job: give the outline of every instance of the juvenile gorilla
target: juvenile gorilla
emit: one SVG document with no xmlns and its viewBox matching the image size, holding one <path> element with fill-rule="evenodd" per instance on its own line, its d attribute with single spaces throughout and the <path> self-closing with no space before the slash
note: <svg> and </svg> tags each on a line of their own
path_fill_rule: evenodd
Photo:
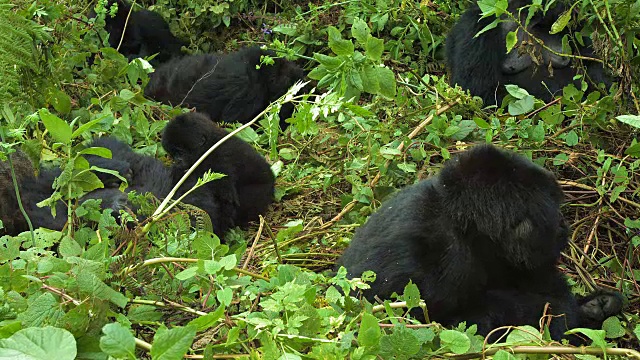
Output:
<svg viewBox="0 0 640 360">
<path fill-rule="evenodd" d="M 92 141 L 88 147 L 105 147 L 112 151 L 112 159 L 89 155 L 85 157 L 91 165 L 117 171 L 126 179 L 129 185 L 126 191 L 135 190 L 139 193 L 151 192 L 157 197 L 164 197 L 171 188 L 170 171 L 158 160 L 152 157 L 136 154 L 128 145 L 113 138 L 100 138 Z M 52 216 L 49 207 L 38 208 L 37 203 L 51 196 L 53 189 L 53 182 L 61 173 L 59 168 L 42 167 L 40 173 L 36 176 L 31 162 L 24 153 L 19 151 L 12 155 L 13 164 L 15 169 L 23 205 L 32 222 L 34 228 L 42 227 L 54 230 L 62 230 L 67 221 L 65 205 L 61 202 L 56 203 L 56 217 Z M 0 205 L 0 217 L 5 225 L 4 234 L 15 235 L 28 230 L 28 224 L 19 210 L 13 186 L 8 162 L 1 162 L 0 167 L 0 194 L 2 201 Z M 122 192 L 118 189 L 121 179 L 107 173 L 95 172 L 104 184 L 104 188 L 97 189 L 85 195 L 81 200 L 94 199 L 102 199 L 102 207 L 112 209 L 117 212 L 129 206 L 127 194 Z"/>
<path fill-rule="evenodd" d="M 116 3 L 118 7 L 115 17 L 111 17 L 107 14 L 105 18 L 105 30 L 110 34 L 109 39 L 109 43 L 112 48 L 117 49 L 122 37 L 123 31 L 125 35 L 119 48 L 119 52 L 126 56 L 129 60 L 139 57 L 146 57 L 158 53 L 152 62 L 157 65 L 167 61 L 173 57 L 181 56 L 181 47 L 188 45 L 174 36 L 171 32 L 168 25 L 165 21 L 158 13 L 144 9 L 136 11 L 131 11 L 131 5 L 128 4 L 121 0 L 117 0 Z M 129 17 L 128 24 L 126 18 Z"/>
<path fill-rule="evenodd" d="M 446 50 L 451 84 L 458 84 L 464 89 L 470 90 L 471 94 L 482 98 L 485 104 L 498 104 L 506 94 L 504 84 L 514 84 L 525 89 L 532 95 L 549 102 L 565 86 L 573 82 L 573 78 L 578 73 L 575 62 L 569 57 L 557 55 L 563 54 L 562 39 L 568 32 L 567 30 L 553 35 L 549 33 L 553 24 L 563 12 L 569 9 L 565 4 L 558 4 L 544 15 L 539 10 L 528 24 L 527 29 L 532 35 L 558 54 L 545 49 L 521 29 L 517 31 L 517 47 L 506 55 L 506 37 L 508 33 L 517 29 L 518 25 L 504 14 L 496 28 L 487 31 L 477 37 L 473 37 L 493 21 L 493 17 L 481 19 L 481 10 L 476 3 L 464 13 L 447 37 Z M 583 61 L 590 82 L 596 84 L 603 82 L 609 87 L 610 81 L 605 74 L 601 63 L 593 61 Z M 524 24 L 529 10 L 524 7 L 518 16 L 518 9 L 530 3 L 526 1 L 509 1 L 509 11 Z M 591 46 L 580 46 L 574 50 L 574 54 L 589 57 L 596 57 Z M 591 45 L 589 39 L 584 39 Z"/>
<path fill-rule="evenodd" d="M 350 277 L 358 277 L 366 270 L 373 270 L 378 277 L 364 296 L 373 301 L 374 295 L 386 300 L 394 292 L 401 293 L 410 279 L 416 284 L 426 302 L 431 320 L 450 326 L 466 320 L 468 325 L 477 324 L 479 333 L 485 335 L 495 328 L 508 325 L 531 325 L 537 327 L 546 302 L 550 303 L 551 313 L 565 316 L 552 319 L 550 329 L 553 339 L 560 339 L 566 329 L 581 326 L 600 326 L 603 319 L 621 311 L 622 303 L 619 295 L 601 292 L 579 300 L 572 295 L 565 279 L 556 266 L 560 253 L 568 243 L 568 227 L 560 212 L 563 194 L 553 174 L 524 158 L 489 145 L 479 145 L 446 163 L 439 175 L 404 189 L 380 207 L 358 231 L 339 262 L 347 268 Z"/>
<path fill-rule="evenodd" d="M 249 47 L 226 55 L 214 54 L 195 55 L 173 60 L 161 66 L 153 73 L 144 94 L 153 99 L 173 106 L 184 105 L 195 108 L 199 112 L 205 113 L 214 121 L 238 122 L 247 123 L 274 101 L 284 94 L 297 81 L 304 77 L 303 70 L 294 63 L 283 58 L 276 58 L 273 65 L 260 64 L 261 55 L 276 56 L 272 51 L 264 51 L 257 47 Z M 286 127 L 285 120 L 291 117 L 294 107 L 290 102 L 281 107 L 280 116 L 281 129 Z M 260 65 L 260 69 L 255 68 Z"/>
<path fill-rule="evenodd" d="M 193 205 L 207 212 L 211 218 L 214 232 L 221 236 L 230 228 L 236 226 L 245 226 L 248 222 L 258 219 L 258 215 L 265 213 L 273 199 L 275 179 L 268 163 L 247 143 L 233 136 L 215 150 L 196 170 L 179 189 L 180 195 L 194 186 L 198 178 L 208 171 L 226 174 L 223 178 L 209 182 L 185 198 L 185 202 Z M 200 157 L 206 151 L 229 132 L 219 127 L 206 116 L 198 113 L 189 113 L 181 115 L 170 121 L 163 133 L 162 145 L 174 161 L 171 171 L 173 183 L 177 182 L 184 174 Z"/>
</svg>

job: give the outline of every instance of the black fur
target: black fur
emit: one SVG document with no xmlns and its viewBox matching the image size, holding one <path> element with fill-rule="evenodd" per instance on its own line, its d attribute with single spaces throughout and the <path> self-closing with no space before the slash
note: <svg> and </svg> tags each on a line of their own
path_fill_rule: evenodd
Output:
<svg viewBox="0 0 640 360">
<path fill-rule="evenodd" d="M 193 205 L 207 212 L 211 218 L 215 234 L 222 235 L 230 228 L 236 226 L 245 226 L 250 221 L 256 220 L 259 214 L 263 214 L 273 200 L 275 178 L 268 163 L 248 144 L 238 138 L 232 137 L 219 147 L 204 161 L 181 187 L 178 194 L 182 194 L 194 186 L 199 176 L 200 178 L 207 170 L 228 175 L 226 177 L 210 182 L 186 197 L 185 202 Z M 199 158 L 206 151 L 229 132 L 219 127 L 203 114 L 189 113 L 181 115 L 170 121 L 164 131 L 162 142 L 163 146 L 175 162 L 171 168 L 173 183 L 176 183 Z"/>
<path fill-rule="evenodd" d="M 518 32 L 518 45 L 524 41 L 532 44 L 529 49 L 540 64 L 538 66 L 524 46 L 514 48 L 510 53 L 506 54 L 506 36 L 509 31 L 513 31 L 518 27 L 514 21 L 503 21 L 495 28 L 487 31 L 475 38 L 476 33 L 492 22 L 495 18 L 491 17 L 480 20 L 481 12 L 476 3 L 461 16 L 447 37 L 446 50 L 451 84 L 458 84 L 464 89 L 468 89 L 472 95 L 481 97 L 486 105 L 499 103 L 506 94 L 504 84 L 515 84 L 525 89 L 532 95 L 549 102 L 554 96 L 561 92 L 563 87 L 573 82 L 573 78 L 577 73 L 576 62 L 567 57 L 559 56 L 543 48 L 529 38 L 521 28 Z M 568 34 L 567 30 L 553 35 L 549 34 L 552 24 L 568 7 L 559 3 L 544 16 L 539 12 L 533 17 L 527 28 L 535 37 L 543 41 L 545 45 L 557 52 L 562 54 L 562 37 Z M 601 63 L 592 61 L 584 61 L 590 83 L 597 84 L 603 82 L 609 87 L 610 81 L 605 74 Z M 588 57 L 596 57 L 591 46 L 581 46 L 572 53 Z M 509 1 L 509 11 L 518 17 L 518 8 L 530 3 L 528 1 Z M 519 16 L 521 23 L 525 23 L 528 10 L 524 9 Z"/>
<path fill-rule="evenodd" d="M 607 317 L 620 312 L 621 306 L 611 294 L 596 299 L 588 299 L 578 302 L 572 295 L 565 279 L 555 265 L 568 240 L 568 227 L 560 212 L 563 192 L 550 172 L 522 157 L 489 145 L 481 145 L 468 150 L 446 164 L 439 175 L 406 188 L 382 205 L 358 231 L 339 263 L 347 268 L 350 277 L 356 277 L 366 270 L 377 272 L 377 278 L 365 295 L 371 301 L 376 295 L 383 299 L 389 298 L 393 292 L 401 293 L 410 279 L 418 286 L 427 305 L 431 319 L 446 325 L 456 325 L 462 321 L 478 325 L 479 333 L 485 335 L 494 328 L 507 325 L 537 325 L 546 303 L 550 303 L 551 313 L 566 315 L 552 321 L 550 329 L 553 339 L 560 339 L 566 329 L 584 325 L 597 326 Z"/>
<path fill-rule="evenodd" d="M 126 178 L 129 186 L 126 191 L 135 190 L 139 193 L 151 192 L 157 197 L 164 197 L 171 188 L 170 171 L 158 160 L 152 157 L 136 154 L 128 145 L 113 138 L 101 138 L 91 141 L 90 147 L 104 147 L 112 150 L 112 158 L 109 159 L 87 154 L 86 158 L 91 165 L 117 171 Z M 43 166 L 39 173 L 36 177 L 31 161 L 21 151 L 12 155 L 21 194 L 22 203 L 33 224 L 34 228 L 42 227 L 54 230 L 62 230 L 67 221 L 65 204 L 57 201 L 56 208 L 56 216 L 52 217 L 50 207 L 38 208 L 37 203 L 49 197 L 53 192 L 53 182 L 61 173 L 60 169 Z M 0 167 L 0 194 L 2 201 L 0 209 L 0 217 L 5 225 L 4 234 L 15 235 L 28 230 L 28 226 L 17 205 L 17 201 L 11 180 L 8 162 L 1 162 Z M 105 188 L 97 189 L 83 196 L 81 201 L 89 199 L 102 199 L 102 207 L 112 209 L 116 212 L 129 206 L 127 194 L 118 190 L 121 180 L 110 174 L 95 172 L 104 184 Z"/>
<path fill-rule="evenodd" d="M 110 34 L 109 39 L 109 43 L 112 48 L 116 49 L 121 40 L 123 31 L 125 35 L 118 51 L 131 60 L 138 57 L 146 57 L 158 53 L 152 62 L 157 65 L 167 61 L 173 57 L 181 56 L 181 47 L 188 45 L 174 36 L 171 32 L 167 23 L 158 13 L 144 9 L 136 11 L 132 11 L 130 17 L 129 15 L 132 6 L 121 0 L 117 0 L 118 9 L 114 17 L 106 16 L 105 21 L 105 30 Z M 127 17 L 129 17 L 128 23 L 126 23 Z"/>
<path fill-rule="evenodd" d="M 257 47 L 249 47 L 227 55 L 211 54 L 188 56 L 174 60 L 160 66 L 152 76 L 145 90 L 145 95 L 155 100 L 174 106 L 183 105 L 195 107 L 197 111 L 207 114 L 214 121 L 238 122 L 247 123 L 274 101 L 284 94 L 297 81 L 305 77 L 302 69 L 292 62 L 278 57 L 273 65 L 261 65 L 260 69 L 256 69 L 262 55 L 276 56 L 272 51 L 264 51 Z M 280 123 L 282 128 L 286 128 L 285 120 L 291 117 L 295 106 L 288 102 L 280 109 Z"/>
</svg>

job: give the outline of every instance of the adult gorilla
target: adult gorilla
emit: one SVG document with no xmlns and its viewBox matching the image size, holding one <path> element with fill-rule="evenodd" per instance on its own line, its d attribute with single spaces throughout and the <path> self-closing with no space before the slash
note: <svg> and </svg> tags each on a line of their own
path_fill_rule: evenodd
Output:
<svg viewBox="0 0 640 360">
<path fill-rule="evenodd" d="M 446 164 L 439 175 L 406 188 L 381 206 L 357 232 L 340 261 L 347 269 L 350 277 L 357 277 L 367 270 L 373 270 L 378 276 L 364 296 L 371 300 L 376 296 L 386 300 L 393 292 L 401 293 L 410 279 L 418 286 L 425 300 L 432 320 L 451 326 L 466 320 L 468 324 L 477 324 L 479 334 L 487 335 L 494 328 L 510 325 L 537 325 L 547 302 L 553 315 L 564 314 L 564 317 L 553 317 L 550 325 L 551 337 L 559 340 L 568 328 L 583 326 L 599 327 L 604 319 L 621 311 L 622 303 L 620 295 L 600 292 L 583 299 L 575 299 L 564 277 L 556 266 L 561 252 L 568 243 L 568 227 L 558 208 L 564 196 L 553 174 L 525 158 L 489 145 L 481 145 L 468 150 Z"/>
<path fill-rule="evenodd" d="M 498 26 L 475 37 L 477 33 L 493 22 L 493 17 L 480 19 L 482 12 L 476 3 L 462 15 L 447 37 L 446 48 L 448 66 L 450 73 L 450 83 L 459 85 L 464 89 L 468 89 L 472 95 L 481 97 L 485 104 L 498 104 L 506 94 L 504 84 L 514 84 L 525 89 L 532 95 L 545 101 L 549 101 L 567 85 L 574 82 L 573 78 L 578 74 L 584 74 L 584 69 L 577 69 L 578 64 L 563 53 L 562 44 L 563 37 L 568 34 L 568 29 L 556 34 L 550 34 L 551 27 L 561 14 L 570 9 L 563 3 L 558 3 L 543 15 L 541 10 L 537 11 L 526 27 L 527 31 L 549 48 L 544 48 L 536 41 L 506 14 L 502 15 Z M 603 82 L 609 87 L 610 81 L 605 74 L 602 63 L 594 61 L 583 61 L 589 85 Z M 509 1 L 508 12 L 525 25 L 529 9 L 523 7 L 531 4 L 526 1 Z M 574 54 L 592 58 L 596 58 L 589 39 L 585 39 L 588 46 L 579 46 L 574 50 Z M 509 32 L 517 30 L 517 47 L 506 53 L 506 37 Z"/>
</svg>

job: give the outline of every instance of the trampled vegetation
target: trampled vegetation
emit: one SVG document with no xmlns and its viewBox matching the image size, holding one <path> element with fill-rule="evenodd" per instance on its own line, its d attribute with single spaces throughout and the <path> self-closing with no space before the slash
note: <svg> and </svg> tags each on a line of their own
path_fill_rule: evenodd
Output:
<svg viewBox="0 0 640 360">
<path fill-rule="evenodd" d="M 164 16 L 175 35 L 188 43 L 187 53 L 226 52 L 258 43 L 303 66 L 315 91 L 284 95 L 280 102 L 296 102 L 296 110 L 286 131 L 278 130 L 278 104 L 238 134 L 266 156 L 276 176 L 276 202 L 266 216 L 247 230 L 234 229 L 223 244 L 204 226 L 189 224 L 190 208 L 164 212 L 156 198 L 130 195 L 141 206 L 138 219 L 125 215 L 118 221 L 94 200 L 78 204 L 77 198 L 102 185 L 79 156 L 80 143 L 106 133 L 128 142 L 137 152 L 169 161 L 160 143 L 160 134 L 171 117 L 189 110 L 155 103 L 142 95 L 152 69 L 147 60 L 129 60 L 110 47 L 101 21 L 88 16 L 96 4 L 83 1 L 46 0 L 35 2 L 0 2 L 0 159 L 19 147 L 35 162 L 65 167 L 53 195 L 41 204 L 45 207 L 60 201 L 68 204 L 68 223 L 62 231 L 39 230 L 0 238 L 0 358 L 51 359 L 213 359 L 416 359 L 425 357 L 467 359 L 488 356 L 499 359 L 575 356 L 582 359 L 611 356 L 640 358 L 640 208 L 639 186 L 640 70 L 640 2 L 632 0 L 588 0 L 575 2 L 576 17 L 586 25 L 580 32 L 590 36 L 609 73 L 617 78 L 617 83 L 603 96 L 569 84 L 558 99 L 545 104 L 517 88 L 511 89 L 502 107 L 483 107 L 481 100 L 448 84 L 444 58 L 445 37 L 469 1 L 346 0 L 341 2 L 241 0 L 147 0 L 141 5 Z M 578 329 L 590 340 L 588 349 L 552 341 L 545 332 L 530 326 L 518 328 L 496 344 L 490 344 L 464 323 L 453 329 L 414 321 L 407 310 L 420 306 L 421 293 L 412 283 L 395 300 L 376 305 L 346 294 L 365 286 L 368 279 L 347 279 L 344 269 L 336 272 L 334 265 L 355 231 L 393 191 L 435 174 L 444 162 L 473 143 L 489 142 L 525 154 L 556 174 L 568 199 L 562 210 L 571 227 L 570 247 L 565 249 L 560 266 L 577 295 L 599 288 L 618 290 L 628 299 L 623 315 L 606 319 L 602 330 Z M 0 187 L 12 186 L 6 173 L 0 173 Z M 488 6 L 496 6 L 496 0 L 481 0 Z"/>
</svg>

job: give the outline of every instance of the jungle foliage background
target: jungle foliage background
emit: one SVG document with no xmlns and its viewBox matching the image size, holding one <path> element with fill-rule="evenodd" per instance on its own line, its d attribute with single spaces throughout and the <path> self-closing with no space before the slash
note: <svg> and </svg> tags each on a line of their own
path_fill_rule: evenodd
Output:
<svg viewBox="0 0 640 360">
<path fill-rule="evenodd" d="M 240 135 L 267 157 L 277 175 L 277 202 L 266 217 L 246 231 L 236 230 L 224 245 L 206 231 L 194 231 L 182 215 L 170 213 L 152 224 L 122 227 L 93 201 L 78 207 L 76 199 L 93 186 L 77 169 L 68 173 L 50 200 L 69 203 L 69 224 L 61 233 L 38 229 L 33 233 L 0 237 L 0 358 L 50 359 L 219 358 L 312 359 L 408 359 L 428 357 L 467 359 L 484 355 L 504 359 L 576 355 L 581 359 L 613 355 L 636 357 L 640 332 L 640 201 L 638 194 L 640 106 L 640 0 L 575 0 L 576 18 L 585 26 L 573 30 L 591 36 L 610 73 L 619 79 L 607 95 L 587 94 L 571 84 L 559 99 L 547 104 L 515 91 L 501 108 L 483 108 L 480 100 L 448 85 L 443 52 L 446 33 L 470 2 L 461 0 L 415 1 L 404 0 L 286 1 L 258 0 L 157 0 L 139 4 L 164 16 L 177 36 L 189 42 L 188 53 L 227 51 L 254 44 L 262 44 L 303 65 L 316 89 L 312 96 L 296 95 L 297 110 L 286 132 L 273 131 L 273 112 L 261 120 L 262 128 L 244 130 Z M 619 290 L 628 301 L 624 315 L 608 319 L 601 330 L 583 331 L 594 347 L 582 351 L 553 342 L 533 326 L 514 331 L 499 344 L 488 344 L 464 323 L 454 329 L 408 321 L 407 308 L 419 306 L 420 292 L 411 283 L 397 299 L 408 307 L 387 304 L 374 306 L 344 294 L 365 284 L 364 279 L 346 280 L 344 271 L 333 272 L 335 262 L 357 228 L 395 190 L 436 173 L 443 162 L 473 143 L 491 142 L 526 154 L 558 175 L 568 200 L 562 210 L 572 226 L 571 240 L 560 265 L 578 295 L 600 287 Z M 35 161 L 62 164 L 74 170 L 80 142 L 109 133 L 129 143 L 140 153 L 167 159 L 158 139 L 171 116 L 188 110 L 163 106 L 142 97 L 150 68 L 141 60 L 129 61 L 108 45 L 101 22 L 87 17 L 95 2 L 50 0 L 0 2 L 0 75 L 1 157 L 19 147 Z M 148 216 L 160 202 L 141 198 Z"/>
</svg>

